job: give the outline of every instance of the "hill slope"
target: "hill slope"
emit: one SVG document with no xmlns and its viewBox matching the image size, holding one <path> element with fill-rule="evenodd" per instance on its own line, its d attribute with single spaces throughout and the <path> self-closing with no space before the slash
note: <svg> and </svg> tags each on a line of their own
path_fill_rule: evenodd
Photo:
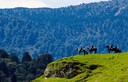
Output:
<svg viewBox="0 0 128 82">
<path fill-rule="evenodd" d="M 66 82 L 99 82 L 127 82 L 128 80 L 128 53 L 123 53 L 119 54 L 103 54 L 89 55 L 85 56 L 83 55 L 71 56 L 73 57 L 64 58 L 60 60 L 54 62 L 48 65 L 48 66 L 45 71 L 44 75 L 40 77 L 33 81 L 34 82 L 57 82 L 61 81 Z"/>
<path fill-rule="evenodd" d="M 53 55 L 54 59 L 57 59 L 75 54 L 78 52 L 74 50 L 81 45 L 86 48 L 90 45 L 94 44 L 94 46 L 98 47 L 98 52 L 103 54 L 107 50 L 103 47 L 107 44 L 113 44 L 119 46 L 124 51 L 128 51 L 128 37 L 127 39 L 128 33 L 128 0 L 110 0 L 112 1 L 87 4 L 83 4 L 76 6 L 72 6 L 64 8 L 53 9 L 47 8 L 36 8 L 32 9 L 24 8 L 4 9 L 0 9 L 0 48 L 7 50 L 5 51 L 13 52 L 19 55 L 19 53 L 23 52 L 24 51 L 29 51 L 32 56 L 36 56 L 42 53 L 49 53 Z"/>
</svg>

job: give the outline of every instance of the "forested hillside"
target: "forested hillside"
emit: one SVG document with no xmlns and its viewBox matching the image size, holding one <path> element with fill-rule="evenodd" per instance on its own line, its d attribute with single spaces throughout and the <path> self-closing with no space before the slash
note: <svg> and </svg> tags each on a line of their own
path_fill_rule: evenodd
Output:
<svg viewBox="0 0 128 82">
<path fill-rule="evenodd" d="M 0 82 L 29 82 L 34 79 L 42 75 L 43 74 L 46 67 L 48 63 L 52 62 L 53 60 L 52 56 L 49 54 L 41 54 L 37 59 L 35 58 L 32 59 L 28 52 L 26 52 L 24 53 L 22 59 L 21 57 L 21 61 L 16 55 L 17 54 L 10 53 L 12 54 L 8 54 L 5 50 L 1 50 L 0 48 Z"/>
<path fill-rule="evenodd" d="M 0 9 L 0 47 L 1 49 L 5 49 L 6 51 L 15 53 L 21 55 L 24 51 L 28 51 L 34 57 L 42 53 L 49 53 L 53 55 L 54 59 L 57 59 L 62 57 L 69 56 L 72 54 L 76 54 L 77 52 L 75 49 L 81 45 L 85 48 L 86 48 L 90 45 L 94 44 L 98 49 L 98 53 L 104 53 L 108 51 L 105 49 L 105 45 L 110 44 L 112 44 L 118 46 L 122 49 L 123 52 L 128 51 L 128 0 L 111 0 L 113 1 L 94 3 L 88 4 L 84 4 L 62 8 L 53 9 L 49 8 L 35 8 L 31 9 L 25 8 L 3 9 Z"/>
</svg>

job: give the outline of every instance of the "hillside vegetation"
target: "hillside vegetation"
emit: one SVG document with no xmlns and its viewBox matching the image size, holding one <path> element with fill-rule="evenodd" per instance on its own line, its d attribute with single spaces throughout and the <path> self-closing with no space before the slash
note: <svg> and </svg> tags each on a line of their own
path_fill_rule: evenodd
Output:
<svg viewBox="0 0 128 82">
<path fill-rule="evenodd" d="M 94 44 L 98 49 L 98 53 L 102 53 L 106 52 L 105 45 L 114 44 L 112 45 L 119 46 L 124 53 L 128 50 L 128 14 L 128 0 L 110 0 L 110 1 L 95 3 L 76 5 L 78 6 L 71 6 L 63 8 L 52 9 L 50 8 L 35 8 L 31 9 L 27 8 L 2 9 L 0 9 L 0 48 L 9 51 L 7 52 L 12 52 L 17 54 L 19 55 L 23 55 L 18 53 L 20 53 L 24 51 L 28 51 L 34 57 L 42 53 L 49 53 L 53 55 L 54 59 L 58 59 L 63 57 L 70 56 L 73 54 L 77 54 L 78 53 L 74 50 L 81 45 L 86 48 L 91 45 Z"/>
<path fill-rule="evenodd" d="M 0 82 L 29 82 L 34 79 L 42 75 L 43 74 L 45 69 L 48 64 L 49 63 L 53 61 L 53 59 L 51 55 L 49 54 L 43 54 L 41 55 L 37 58 L 32 58 L 28 52 L 24 52 L 23 57 L 20 59 L 18 58 L 16 54 L 11 53 L 7 53 L 5 50 L 1 50 L 0 48 Z"/>
<path fill-rule="evenodd" d="M 79 55 L 66 58 L 61 59 L 57 61 L 50 63 L 47 67 L 43 75 L 32 82 L 87 82 L 85 81 L 90 82 L 128 82 L 128 53 L 121 53 L 119 54 L 94 54 L 96 55 L 91 54 L 84 56 L 86 55 Z"/>
</svg>

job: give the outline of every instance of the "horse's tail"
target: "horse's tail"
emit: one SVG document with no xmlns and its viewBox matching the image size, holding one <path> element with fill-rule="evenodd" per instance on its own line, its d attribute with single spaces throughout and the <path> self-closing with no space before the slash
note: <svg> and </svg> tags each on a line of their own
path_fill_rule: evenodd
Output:
<svg viewBox="0 0 128 82">
<path fill-rule="evenodd" d="M 95 53 L 97 53 L 97 48 L 95 48 Z"/>
</svg>

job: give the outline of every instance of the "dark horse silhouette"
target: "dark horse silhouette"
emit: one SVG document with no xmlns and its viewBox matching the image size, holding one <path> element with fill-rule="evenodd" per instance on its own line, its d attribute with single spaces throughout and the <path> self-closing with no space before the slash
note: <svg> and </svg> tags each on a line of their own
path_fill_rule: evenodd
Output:
<svg viewBox="0 0 128 82">
<path fill-rule="evenodd" d="M 85 56 L 87 54 L 89 53 L 81 47 L 76 49 L 79 53 L 79 54 L 83 52 Z"/>
<path fill-rule="evenodd" d="M 97 53 L 97 47 L 96 49 L 93 45 L 89 47 L 88 48 L 88 49 L 91 54 L 94 50 L 94 53 Z"/>
<path fill-rule="evenodd" d="M 117 53 L 121 53 L 121 51 L 117 46 L 115 47 L 111 46 L 113 45 L 109 46 L 107 44 L 106 48 L 108 49 L 108 53 L 114 52 Z"/>
</svg>

